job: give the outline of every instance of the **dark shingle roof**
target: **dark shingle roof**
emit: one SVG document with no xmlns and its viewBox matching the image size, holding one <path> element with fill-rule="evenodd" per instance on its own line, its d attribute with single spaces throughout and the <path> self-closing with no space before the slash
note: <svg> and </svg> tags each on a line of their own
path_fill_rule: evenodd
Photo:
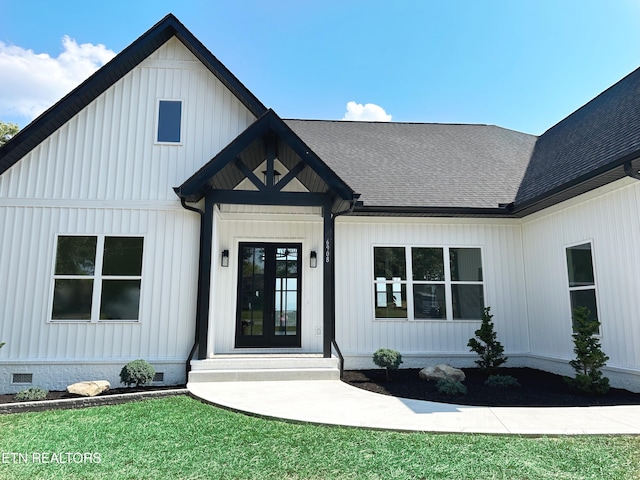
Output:
<svg viewBox="0 0 640 480">
<path fill-rule="evenodd" d="M 360 193 L 364 206 L 486 208 L 495 208 L 513 202 L 519 185 L 531 156 L 537 137 L 493 126 L 481 125 L 468 125 L 294 120 L 285 120 L 292 130 L 356 192 Z"/>
<path fill-rule="evenodd" d="M 640 69 L 637 69 L 543 134 L 538 140 L 528 167 L 516 197 L 516 208 L 521 208 L 544 199 L 554 192 L 565 190 L 585 182 L 591 182 L 590 188 L 594 188 L 604 183 L 605 179 L 599 182 L 593 180 L 604 173 L 617 168 L 618 174 L 606 177 L 606 181 L 611 181 L 623 175 L 620 165 L 639 156 L 640 148 Z"/>
</svg>

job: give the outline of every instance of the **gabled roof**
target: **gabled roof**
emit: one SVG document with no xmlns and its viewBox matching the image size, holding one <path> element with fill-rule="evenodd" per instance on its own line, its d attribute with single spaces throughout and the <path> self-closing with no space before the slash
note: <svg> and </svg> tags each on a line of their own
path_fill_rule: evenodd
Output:
<svg viewBox="0 0 640 480">
<path fill-rule="evenodd" d="M 503 214 L 508 213 L 499 205 L 513 202 L 538 137 L 494 126 L 408 123 L 285 120 L 292 130 L 361 196 L 362 205 L 357 206 L 355 212 L 446 214 Z"/>
<path fill-rule="evenodd" d="M 119 80 L 171 38 L 175 36 L 257 117 L 266 112 L 266 107 L 172 14 L 169 14 L 85 81 L 21 131 L 0 149 L 0 175 L 95 99 Z"/>
<path fill-rule="evenodd" d="M 640 69 L 637 69 L 551 128 L 538 139 L 526 172 L 518 190 L 514 207 L 519 211 L 529 213 L 623 177 L 625 173 L 622 164 L 640 158 Z"/>
<path fill-rule="evenodd" d="M 348 207 L 358 198 L 357 194 L 307 145 L 278 116 L 273 110 L 269 109 L 225 148 L 180 186 L 174 189 L 178 196 L 188 201 L 197 202 L 210 190 L 234 190 L 246 177 L 245 166 L 250 172 L 260 166 L 266 159 L 267 146 L 270 142 L 274 147 L 277 158 L 288 171 L 295 173 L 298 180 L 310 193 L 329 193 L 334 200 L 334 211 L 340 211 Z"/>
</svg>

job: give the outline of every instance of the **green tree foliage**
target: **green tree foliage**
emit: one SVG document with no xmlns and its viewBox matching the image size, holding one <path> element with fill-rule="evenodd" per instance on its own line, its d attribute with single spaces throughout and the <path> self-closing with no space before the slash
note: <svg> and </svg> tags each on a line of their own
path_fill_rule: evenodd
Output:
<svg viewBox="0 0 640 480">
<path fill-rule="evenodd" d="M 394 350 L 389 349 L 385 348 L 379 348 L 373 355 L 373 362 L 378 366 L 385 369 L 387 382 L 390 378 L 389 370 L 393 369 L 397 369 L 402 362 L 403 364 L 402 358 L 400 353 Z"/>
<path fill-rule="evenodd" d="M 603 376 L 601 369 L 609 359 L 602 350 L 599 339 L 594 336 L 598 331 L 600 323 L 596 320 L 590 320 L 590 311 L 585 307 L 578 307 L 573 310 L 573 322 L 575 332 L 573 336 L 575 359 L 569 362 L 572 367 L 576 372 L 576 377 L 568 380 L 569 384 L 575 388 L 585 393 L 595 395 L 605 394 L 609 389 L 609 379 Z"/>
<path fill-rule="evenodd" d="M 19 129 L 17 124 L 0 121 L 0 148 L 14 136 L 18 133 Z"/>
<path fill-rule="evenodd" d="M 504 349 L 502 345 L 497 339 L 497 335 L 494 330 L 494 326 L 492 321 L 493 315 L 490 314 L 490 307 L 485 307 L 483 312 L 481 327 L 475 331 L 476 337 L 469 340 L 467 346 L 479 355 L 480 359 L 475 362 L 481 369 L 487 372 L 493 371 L 502 364 L 506 362 L 507 358 L 503 355 Z"/>
<path fill-rule="evenodd" d="M 138 359 L 127 363 L 122 369 L 120 373 L 121 382 L 129 386 L 134 385 L 139 386 L 152 383 L 155 373 L 154 367 L 146 361 L 142 359 Z"/>
</svg>

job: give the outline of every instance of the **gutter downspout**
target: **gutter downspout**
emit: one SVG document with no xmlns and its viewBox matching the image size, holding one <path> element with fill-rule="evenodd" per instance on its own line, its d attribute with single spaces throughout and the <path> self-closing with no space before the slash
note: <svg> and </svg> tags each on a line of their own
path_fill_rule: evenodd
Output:
<svg viewBox="0 0 640 480">
<path fill-rule="evenodd" d="M 335 225 L 336 227 L 335 219 L 340 216 L 347 214 L 352 213 L 361 194 L 354 194 L 354 198 L 351 200 L 348 208 L 332 215 L 331 244 L 333 247 L 333 259 L 331 271 L 331 283 L 333 287 L 333 291 L 332 295 L 333 301 L 331 316 L 331 343 L 335 348 L 340 360 L 340 377 L 341 379 L 344 371 L 344 358 L 336 341 L 335 336 L 336 315 L 335 314 L 335 234 Z"/>
<path fill-rule="evenodd" d="M 197 302 L 197 306 L 195 328 L 195 334 L 194 343 L 188 356 L 185 367 L 186 381 L 188 382 L 189 373 L 191 369 L 191 365 L 190 364 L 199 346 L 199 324 L 198 319 L 200 314 L 199 309 L 199 302 Z M 187 210 L 200 214 L 200 220 L 201 232 L 203 224 L 205 212 L 195 207 L 186 204 L 185 198 L 181 196 L 180 199 L 182 207 Z M 199 251 L 202 247 L 202 235 L 200 235 L 200 242 Z M 199 277 L 201 274 L 201 269 L 199 266 Z M 198 278 L 198 287 L 199 289 L 200 282 Z"/>
</svg>

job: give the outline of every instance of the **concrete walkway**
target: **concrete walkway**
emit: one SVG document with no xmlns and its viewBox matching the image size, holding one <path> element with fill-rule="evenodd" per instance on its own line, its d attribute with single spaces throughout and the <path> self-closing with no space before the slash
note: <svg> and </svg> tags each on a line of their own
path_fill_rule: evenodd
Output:
<svg viewBox="0 0 640 480">
<path fill-rule="evenodd" d="M 273 418 L 322 424 L 411 431 L 458 433 L 511 434 L 532 435 L 627 434 L 640 435 L 640 405 L 595 407 L 481 407 L 447 404 L 391 397 L 359 389 L 337 380 L 312 380 L 308 381 L 265 381 L 190 383 L 186 386 L 192 394 L 208 402 L 237 411 Z"/>
</svg>

